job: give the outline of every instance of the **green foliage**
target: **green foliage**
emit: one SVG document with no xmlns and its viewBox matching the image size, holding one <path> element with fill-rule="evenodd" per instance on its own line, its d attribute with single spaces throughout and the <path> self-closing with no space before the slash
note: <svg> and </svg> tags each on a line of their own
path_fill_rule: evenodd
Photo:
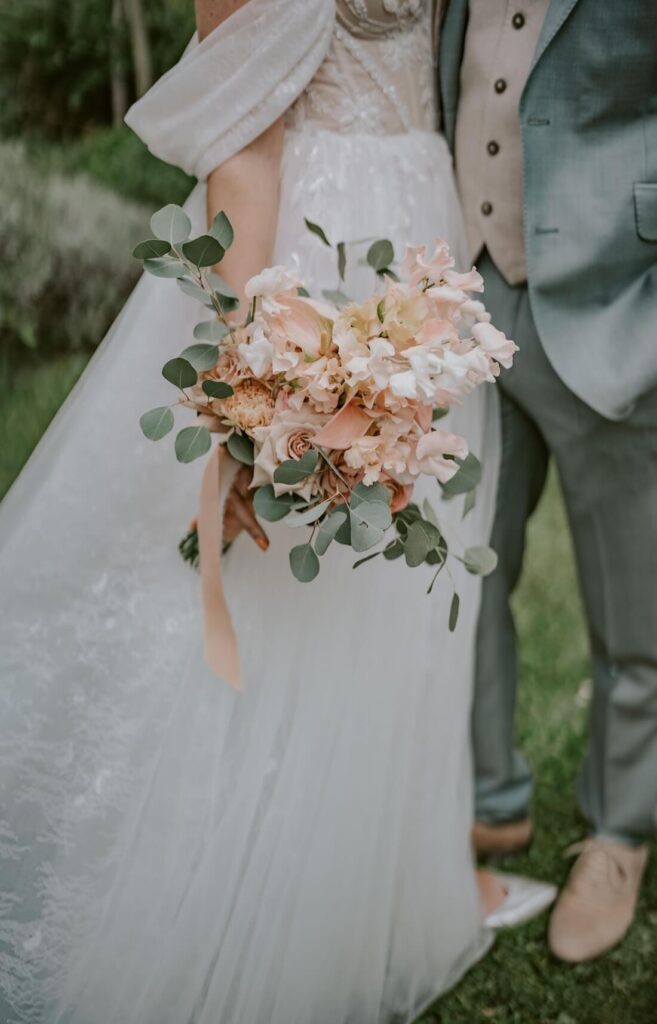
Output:
<svg viewBox="0 0 657 1024">
<path fill-rule="evenodd" d="M 31 136 L 28 141 L 29 155 L 44 173 L 86 174 L 101 184 L 150 207 L 160 207 L 167 203 L 183 203 L 195 182 L 179 169 L 163 162 L 151 154 L 142 141 L 126 126 L 118 128 L 102 128 L 91 131 L 78 138 L 61 142 L 43 142 Z"/>
<path fill-rule="evenodd" d="M 71 350 L 93 348 L 101 339 L 123 305 L 139 274 L 139 266 L 128 254 L 143 232 L 148 219 L 143 209 L 80 177 L 66 179 L 55 173 L 44 177 L 33 165 L 20 143 L 0 143 L 0 263 L 4 269 L 0 281 L 0 328 L 3 361 L 9 366 Z"/>
<path fill-rule="evenodd" d="M 27 122 L 31 130 L 53 138 L 75 134 L 95 126 L 108 125 L 112 118 L 110 72 L 113 52 L 125 83 L 128 103 L 135 99 L 134 81 L 129 36 L 124 24 L 117 33 L 112 31 L 112 0 L 0 0 L 0 123 L 5 133 L 20 132 Z M 144 12 L 151 47 L 154 76 L 158 77 L 178 59 L 194 29 L 194 6 L 186 0 L 168 0 L 165 4 L 144 0 Z"/>
</svg>

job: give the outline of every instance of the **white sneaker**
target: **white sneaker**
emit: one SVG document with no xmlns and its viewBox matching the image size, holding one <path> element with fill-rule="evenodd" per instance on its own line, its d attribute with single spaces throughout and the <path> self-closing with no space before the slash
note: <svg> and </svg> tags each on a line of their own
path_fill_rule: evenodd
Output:
<svg viewBox="0 0 657 1024">
<path fill-rule="evenodd" d="M 556 886 L 522 876 L 511 874 L 493 872 L 494 875 L 506 891 L 506 900 L 485 918 L 485 925 L 494 930 L 515 927 L 534 919 L 550 907 L 556 898 L 558 890 Z"/>
</svg>

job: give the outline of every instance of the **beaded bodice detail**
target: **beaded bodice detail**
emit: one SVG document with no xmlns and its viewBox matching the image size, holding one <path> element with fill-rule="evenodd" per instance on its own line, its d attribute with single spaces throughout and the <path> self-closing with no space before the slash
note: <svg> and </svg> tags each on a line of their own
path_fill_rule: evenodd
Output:
<svg viewBox="0 0 657 1024">
<path fill-rule="evenodd" d="M 433 130 L 436 126 L 435 92 L 431 24 L 431 0 L 337 0 L 335 29 L 328 54 L 308 86 L 288 112 L 288 127 L 310 129 L 315 127 L 343 133 L 394 134 L 415 130 Z"/>
</svg>

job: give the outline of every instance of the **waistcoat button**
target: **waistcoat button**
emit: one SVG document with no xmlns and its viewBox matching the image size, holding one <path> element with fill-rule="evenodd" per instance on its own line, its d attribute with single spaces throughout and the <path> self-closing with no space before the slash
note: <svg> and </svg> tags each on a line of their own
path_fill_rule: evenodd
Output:
<svg viewBox="0 0 657 1024">
<path fill-rule="evenodd" d="M 525 24 L 525 16 L 521 13 L 516 13 L 512 19 L 512 24 L 514 29 L 518 30 L 522 28 Z"/>
<path fill-rule="evenodd" d="M 500 78 L 495 81 L 494 86 L 496 93 L 501 94 L 505 91 L 507 87 L 507 83 L 505 79 Z"/>
</svg>

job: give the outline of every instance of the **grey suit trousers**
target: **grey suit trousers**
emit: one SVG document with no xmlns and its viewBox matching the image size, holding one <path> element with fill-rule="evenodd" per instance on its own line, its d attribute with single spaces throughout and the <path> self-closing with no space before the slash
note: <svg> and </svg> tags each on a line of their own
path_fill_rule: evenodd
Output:
<svg viewBox="0 0 657 1024">
<path fill-rule="evenodd" d="M 527 815 L 533 786 L 526 759 L 514 748 L 513 727 L 517 673 L 515 630 L 509 601 L 521 573 L 527 521 L 541 496 L 550 457 L 554 458 L 560 478 L 575 548 L 591 648 L 594 684 L 589 745 L 578 788 L 581 808 L 594 833 L 637 843 L 657 828 L 657 390 L 640 397 L 626 419 L 614 422 L 601 416 L 572 393 L 552 368 L 537 333 L 526 286 L 509 287 L 485 251 L 477 263 L 486 284 L 485 301 L 495 324 L 521 346 L 511 371 L 503 371 L 499 386 L 501 392 L 503 451 L 496 517 L 491 544 L 499 554 L 499 567 L 484 583 L 478 636 L 473 728 L 476 780 L 476 813 L 480 821 L 503 821 Z"/>
</svg>

